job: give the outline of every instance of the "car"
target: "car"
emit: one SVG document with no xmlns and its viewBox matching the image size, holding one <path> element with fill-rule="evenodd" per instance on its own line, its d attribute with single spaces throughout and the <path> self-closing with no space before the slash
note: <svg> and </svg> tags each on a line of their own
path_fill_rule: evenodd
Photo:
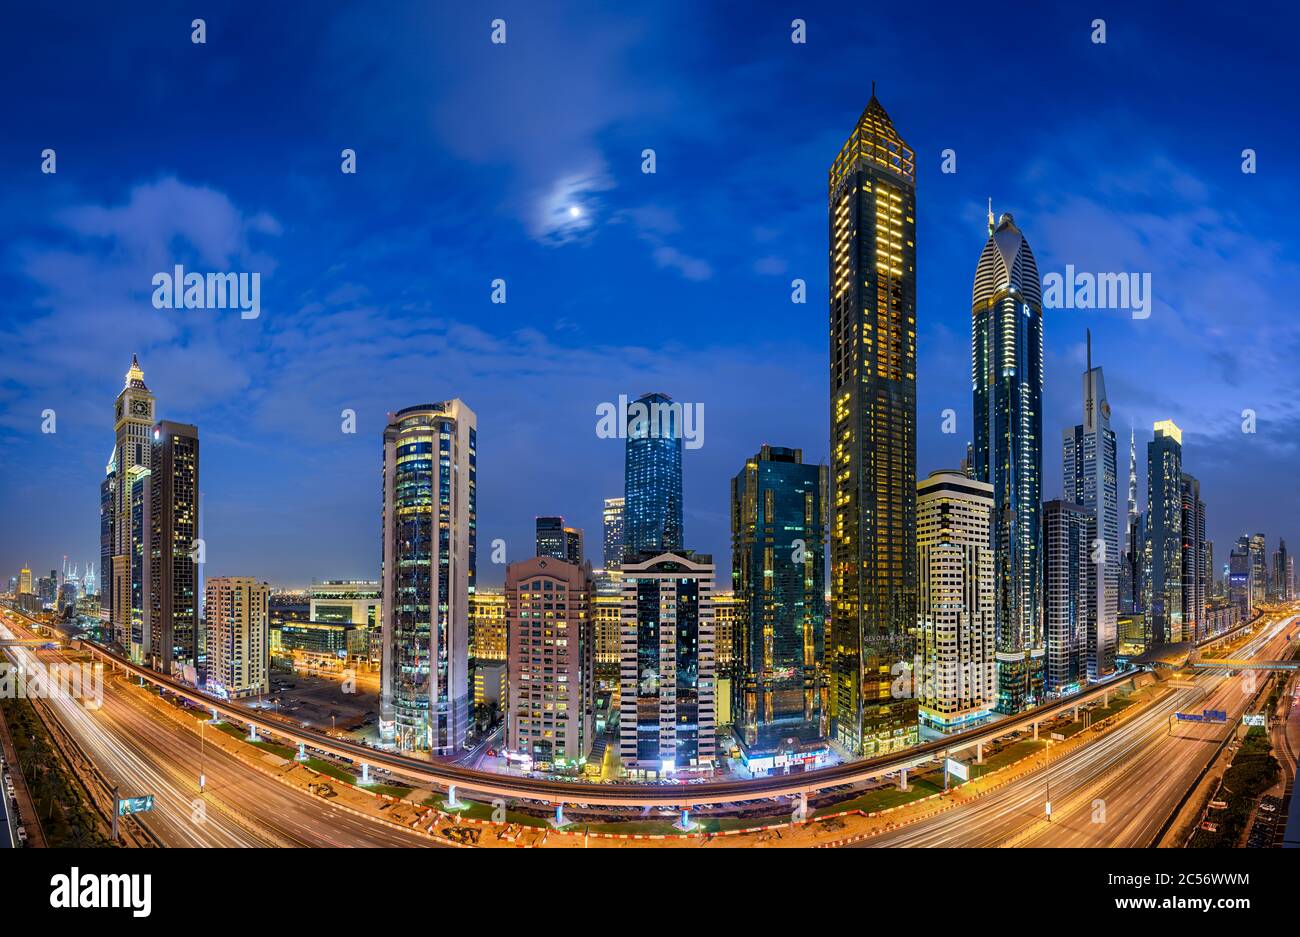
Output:
<svg viewBox="0 0 1300 937">
<path fill-rule="evenodd" d="M 29 838 L 24 826 L 18 826 L 16 829 L 17 840 L 20 847 L 26 846 Z"/>
<path fill-rule="evenodd" d="M 1277 811 L 1278 807 L 1274 804 L 1266 802 L 1262 802 L 1260 805 L 1260 809 L 1267 812 L 1271 813 Z"/>
</svg>

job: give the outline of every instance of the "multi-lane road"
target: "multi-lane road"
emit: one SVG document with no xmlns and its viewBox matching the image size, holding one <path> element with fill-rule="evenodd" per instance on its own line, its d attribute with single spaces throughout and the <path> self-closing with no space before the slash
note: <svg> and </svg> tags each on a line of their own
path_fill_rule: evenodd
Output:
<svg viewBox="0 0 1300 937">
<path fill-rule="evenodd" d="M 1255 680 L 1262 686 L 1262 675 L 1252 671 L 1233 676 L 1221 671 L 1206 671 L 1193 676 L 1186 685 L 1159 688 L 1157 698 L 1113 729 L 1018 782 L 947 811 L 855 844 L 861 846 L 957 846 L 1144 847 L 1152 844 L 1174 808 L 1191 787 L 1226 735 L 1234 730 L 1254 696 Z M 1264 625 L 1234 656 L 1276 659 L 1289 656 L 1287 636 L 1298 617 L 1294 616 Z M 1171 722 L 1170 715 L 1177 711 L 1199 712 L 1206 709 L 1227 711 L 1228 725 Z M 1046 814 L 1049 796 L 1052 806 L 1050 822 Z"/>
<path fill-rule="evenodd" d="M 111 784 L 118 784 L 121 797 L 154 794 L 154 809 L 138 818 L 163 846 L 429 846 L 432 840 L 402 827 L 347 813 L 268 777 L 156 711 L 139 689 L 126 686 L 122 676 L 105 678 L 102 706 L 97 709 L 58 693 L 41 702 Z M 9 646 L 5 651 L 20 665 L 71 660 L 66 652 Z M 10 620 L 0 622 L 0 635 L 6 638 L 31 636 Z M 206 782 L 203 793 L 199 792 L 200 759 Z"/>
</svg>

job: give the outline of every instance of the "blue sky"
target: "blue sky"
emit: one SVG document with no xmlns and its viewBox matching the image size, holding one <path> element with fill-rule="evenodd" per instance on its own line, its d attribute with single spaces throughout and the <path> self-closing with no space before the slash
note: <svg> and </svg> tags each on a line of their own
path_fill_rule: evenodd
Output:
<svg viewBox="0 0 1300 937">
<path fill-rule="evenodd" d="M 763 442 L 801 447 L 812 462 L 827 454 L 826 169 L 869 98 L 871 85 L 918 156 L 918 473 L 956 465 L 970 436 L 969 322 L 972 275 L 984 238 L 985 199 L 1016 216 L 1043 270 L 1149 271 L 1156 302 L 1147 321 L 1110 311 L 1049 310 L 1046 316 L 1045 496 L 1060 494 L 1060 430 L 1080 420 L 1084 329 L 1091 327 L 1125 456 L 1130 419 L 1139 426 L 1140 500 L 1145 501 L 1145 442 L 1153 419 L 1173 418 L 1183 428 L 1185 469 L 1200 477 L 1218 562 L 1238 534 L 1256 530 L 1300 544 L 1300 339 L 1297 236 L 1296 13 L 1285 4 L 1004 4 L 927 4 L 910 10 L 801 3 L 202 4 L 202 8 L 78 5 L 10 12 L 0 44 L 5 80 L 0 141 L 0 571 L 98 558 L 98 485 L 112 446 L 112 405 L 132 353 L 138 353 L 162 417 L 200 425 L 208 575 L 254 575 L 282 585 L 379 573 L 380 439 L 386 411 L 458 395 L 479 414 L 481 542 L 505 538 L 510 560 L 531 553 L 533 516 L 557 513 L 584 527 L 595 552 L 601 498 L 622 493 L 622 448 L 595 435 L 597 404 L 653 389 L 705 406 L 705 444 L 684 459 L 686 544 L 729 564 L 728 481 Z M 177 262 L 195 270 L 260 271 L 263 313 L 250 322 L 229 311 L 153 309 L 150 278 Z M 790 303 L 792 278 L 808 281 L 808 303 Z M 341 409 L 358 412 L 357 434 L 340 433 Z M 339 172 L 342 148 L 357 151 L 357 174 Z M 191 43 L 192 17 L 206 18 L 207 44 Z M 958 434 L 939 432 L 944 408 L 957 410 Z M 508 303 L 491 304 L 491 280 L 506 279 Z M 56 149 L 58 173 L 40 173 L 40 152 Z M 1241 173 L 1242 149 L 1257 150 L 1258 173 Z M 489 42 L 495 17 L 507 20 L 507 43 Z M 807 21 L 807 43 L 789 41 L 794 17 Z M 40 433 L 44 409 L 57 411 L 57 433 Z M 956 150 L 957 173 L 940 172 L 943 149 Z M 657 173 L 641 173 L 643 149 L 656 150 Z M 1240 432 L 1245 408 L 1258 413 L 1257 433 Z M 502 580 L 481 551 L 480 581 Z M 1096 17 L 1106 20 L 1107 43 L 1090 41 Z"/>
</svg>

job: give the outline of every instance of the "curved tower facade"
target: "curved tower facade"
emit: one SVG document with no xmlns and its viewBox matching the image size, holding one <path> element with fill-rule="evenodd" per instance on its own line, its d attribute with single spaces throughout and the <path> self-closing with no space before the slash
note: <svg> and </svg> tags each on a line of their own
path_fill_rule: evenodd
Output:
<svg viewBox="0 0 1300 937">
<path fill-rule="evenodd" d="M 468 665 L 469 599 L 475 588 L 476 538 L 476 416 L 459 399 L 410 407 L 390 415 L 383 437 L 382 615 L 383 651 L 381 677 L 380 736 L 403 751 L 425 751 L 442 757 L 457 754 L 464 744 L 471 702 Z"/>
<path fill-rule="evenodd" d="M 1043 698 L 1044 662 L 1041 489 L 1042 468 L 1043 332 L 1041 283 L 1033 254 L 1010 213 L 1003 214 L 995 226 L 989 211 L 990 234 L 979 259 L 974 284 L 972 314 L 972 380 L 974 404 L 974 477 L 993 486 L 994 503 L 990 528 L 994 558 L 995 612 L 997 632 L 998 710 L 1015 713 Z"/>
</svg>

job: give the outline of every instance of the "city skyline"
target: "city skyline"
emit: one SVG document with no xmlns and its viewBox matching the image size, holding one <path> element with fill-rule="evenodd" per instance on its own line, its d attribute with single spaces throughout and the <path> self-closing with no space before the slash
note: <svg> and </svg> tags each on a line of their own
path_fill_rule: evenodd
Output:
<svg viewBox="0 0 1300 937">
<path fill-rule="evenodd" d="M 741 256 L 690 205 L 718 175 L 697 165 L 719 143 L 700 130 L 682 133 L 657 109 L 616 99 L 553 141 L 538 141 L 544 165 L 532 171 L 524 153 L 508 159 L 507 191 L 494 198 L 478 132 L 444 114 L 417 140 L 458 183 L 457 216 L 482 218 L 474 263 L 426 224 L 389 208 L 385 196 L 425 186 L 360 141 L 358 184 L 378 201 L 392 237 L 337 221 L 306 237 L 325 207 L 339 219 L 359 217 L 336 183 L 301 183 L 312 197 L 293 203 L 200 153 L 198 125 L 179 126 L 176 151 L 159 156 L 108 152 L 97 161 L 66 143 L 45 195 L 21 197 L 8 217 L 7 296 L 0 333 L 14 352 L 0 408 L 0 507 L 27 542 L 0 544 L 0 568 L 49 567 L 61 555 L 94 556 L 94 492 L 83 480 L 102 476 L 103 401 L 118 392 L 122 362 L 139 352 L 168 418 L 204 428 L 205 528 L 213 573 L 253 573 L 280 586 L 378 574 L 378 506 L 369 472 L 384 414 L 413 400 L 462 397 L 484 424 L 482 537 L 506 540 L 509 560 L 527 556 L 535 515 L 561 514 L 586 531 L 598 530 L 602 500 L 621 492 L 622 446 L 594 434 L 597 405 L 652 388 L 706 406 L 708 438 L 682 459 L 688 545 L 727 561 L 726 485 L 736 465 L 763 443 L 804 448 L 807 462 L 826 461 L 820 385 L 823 219 L 817 181 L 844 125 L 860 111 L 870 83 L 832 68 L 813 106 L 794 110 L 806 147 L 760 122 L 770 166 L 742 164 L 746 189 L 760 194 Z M 1291 372 L 1270 368 L 1300 343 L 1282 300 L 1296 257 L 1268 208 L 1286 201 L 1288 149 L 1275 140 L 1257 176 L 1241 173 L 1239 151 L 1291 133 L 1264 113 L 1233 111 L 1221 133 L 1245 141 L 1211 154 L 1185 144 L 1194 122 L 1182 102 L 1166 108 L 1143 64 L 1090 61 L 1132 40 L 1121 31 L 1100 51 L 1053 12 L 1014 27 L 1060 35 L 1052 53 L 1070 57 L 1087 81 L 1050 77 L 1030 95 L 1105 101 L 1107 123 L 1049 120 L 982 148 L 967 144 L 960 98 L 909 77 L 887 53 L 876 76 L 892 113 L 903 113 L 925 195 L 918 207 L 917 474 L 956 464 L 971 436 L 962 389 L 966 273 L 989 196 L 1030 231 L 1042 270 L 1150 270 L 1156 287 L 1151 319 L 1076 310 L 1045 310 L 1045 438 L 1076 422 L 1084 328 L 1094 329 L 1094 359 L 1106 369 L 1115 425 L 1175 419 L 1207 501 L 1208 539 L 1225 546 L 1247 531 L 1295 541 L 1300 498 L 1281 469 L 1296 450 Z M 149 278 L 174 258 L 196 269 L 261 268 L 266 279 L 262 316 L 250 321 L 212 311 L 155 310 L 149 303 Z M 608 320 L 599 268 L 654 286 L 628 312 L 656 312 L 675 353 L 656 357 L 632 324 Z M 565 472 L 528 457 L 542 439 L 520 402 L 547 407 L 558 442 L 575 453 Z M 298 179 L 312 157 L 336 174 L 338 146 L 289 144 L 268 128 L 268 141 Z M 1226 59 L 1198 72 L 1198 89 L 1213 102 L 1249 96 Z M 20 166 L 51 129 L 47 115 L 36 114 L 0 153 Z M 810 80 L 794 60 L 761 84 L 775 108 Z M 1145 134 L 1124 162 L 1099 162 L 1108 133 L 1139 122 Z M 702 315 L 726 285 L 757 344 L 732 342 L 738 320 Z M 326 244 L 369 244 L 373 263 L 320 263 Z M 493 66 L 457 36 L 456 60 L 491 89 Z M 424 81 L 409 49 L 400 48 L 380 81 Z M 412 265 L 429 241 L 449 261 L 434 280 Z M 758 23 L 742 25 L 735 55 L 767 47 Z M 87 111 L 94 99 L 78 103 L 87 144 L 109 131 Z M 1170 49 L 1139 15 L 1131 22 L 1162 60 Z M 1062 494 L 1056 459 L 1045 460 L 1043 499 Z M 569 167 L 602 166 L 603 175 L 556 187 Z M 641 149 L 661 139 L 657 174 L 640 173 Z M 535 57 L 527 10 L 510 40 Z M 270 64 L 256 76 L 288 91 L 296 79 Z M 42 453 L 43 473 L 23 473 L 14 452 Z M 384 316 L 392 316 L 402 342 L 376 341 Z M 509 302 L 490 304 L 490 281 L 507 279 Z M 501 584 L 505 565 L 481 563 L 484 584 Z M 789 303 L 793 277 L 807 281 L 807 305 Z M 722 129 L 742 116 L 710 98 Z M 688 62 L 675 62 L 669 76 L 679 84 L 695 76 Z M 356 410 L 357 434 L 339 432 L 343 408 Z M 958 173 L 941 173 L 943 147 L 955 149 Z M 1257 412 L 1257 433 L 1241 433 L 1242 409 Z M 536 479 L 526 492 L 510 478 L 523 465 Z M 46 407 L 58 414 L 57 433 L 39 432 Z M 957 433 L 940 431 L 944 409 L 958 411 Z M 220 76 L 220 52 L 196 74 Z M 1211 272 L 1194 279 L 1180 251 Z M 57 248 L 34 240 L 44 230 L 58 232 Z M 123 114 L 124 127 L 148 119 L 139 109 Z M 760 403 L 748 386 L 780 388 Z M 1120 103 L 1113 91 L 1122 80 L 1135 90 Z M 187 89 L 216 107 L 211 87 Z M 818 43 L 861 41 L 815 32 Z M 579 214 L 535 212 L 554 202 Z M 951 28 L 984 29 L 956 15 Z M 295 531 L 316 546 L 294 549 Z M 616 42 L 610 57 L 634 54 Z M 303 115 L 323 130 L 323 113 Z"/>
</svg>

